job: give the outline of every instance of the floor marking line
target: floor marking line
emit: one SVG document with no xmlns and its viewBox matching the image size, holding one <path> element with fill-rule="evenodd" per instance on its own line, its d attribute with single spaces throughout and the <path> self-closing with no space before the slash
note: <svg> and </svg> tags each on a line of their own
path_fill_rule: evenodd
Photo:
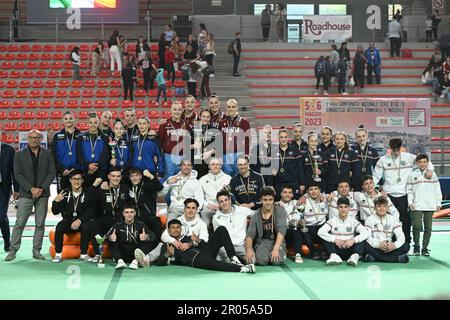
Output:
<svg viewBox="0 0 450 320">
<path fill-rule="evenodd" d="M 307 286 L 305 282 L 298 277 L 290 267 L 284 263 L 280 265 L 283 270 L 300 289 L 307 295 L 309 299 L 314 300 L 320 300 L 320 299 L 309 286 Z"/>
<path fill-rule="evenodd" d="M 450 264 L 435 258 L 431 257 L 425 257 L 432 261 L 436 263 L 449 269 L 450 269 Z"/>
<path fill-rule="evenodd" d="M 112 277 L 109 285 L 105 293 L 103 300 L 113 300 L 119 281 L 123 272 L 123 269 L 118 269 L 117 271 L 116 269 Z"/>
</svg>

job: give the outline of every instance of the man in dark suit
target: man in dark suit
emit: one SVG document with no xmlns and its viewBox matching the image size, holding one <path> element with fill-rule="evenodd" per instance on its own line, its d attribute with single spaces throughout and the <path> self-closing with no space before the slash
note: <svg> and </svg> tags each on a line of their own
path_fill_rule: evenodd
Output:
<svg viewBox="0 0 450 320">
<path fill-rule="evenodd" d="M 43 149 L 39 146 L 43 137 L 39 130 L 31 130 L 28 134 L 28 146 L 17 152 L 14 161 L 14 169 L 15 177 L 19 185 L 19 204 L 16 218 L 16 222 L 12 233 L 10 251 L 4 261 L 11 261 L 15 259 L 16 253 L 20 247 L 22 234 L 33 208 L 35 209 L 35 230 L 33 238 L 33 258 L 39 260 L 45 260 L 45 258 L 40 252 L 44 235 L 45 227 L 45 219 L 47 214 L 48 204 L 48 199 L 50 195 L 50 186 L 55 177 L 56 170 L 52 154 L 49 150 Z"/>
<path fill-rule="evenodd" d="M 12 186 L 14 186 L 14 199 L 17 199 L 19 194 L 18 191 L 19 186 L 17 182 L 14 178 L 14 162 L 15 152 L 14 148 L 7 144 L 0 142 L 0 228 L 4 241 L 4 248 L 5 252 L 8 252 L 10 247 L 10 231 L 9 222 L 7 214 L 10 197 L 11 196 Z M 0 138 L 1 136 L 1 129 L 0 131 Z"/>
</svg>

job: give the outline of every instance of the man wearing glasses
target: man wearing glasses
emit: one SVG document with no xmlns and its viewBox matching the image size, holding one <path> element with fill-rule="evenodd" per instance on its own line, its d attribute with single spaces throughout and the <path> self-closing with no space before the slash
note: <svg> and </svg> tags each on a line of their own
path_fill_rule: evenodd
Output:
<svg viewBox="0 0 450 320">
<path fill-rule="evenodd" d="M 40 144 L 43 137 L 40 131 L 36 130 L 31 130 L 28 134 L 28 146 L 17 152 L 14 162 L 15 177 L 19 185 L 19 202 L 15 225 L 12 234 L 11 245 L 9 253 L 4 261 L 10 261 L 14 260 L 21 244 L 21 237 L 29 217 L 34 206 L 35 216 L 35 230 L 33 238 L 33 248 L 32 254 L 34 259 L 41 260 L 45 260 L 45 257 L 40 253 L 45 229 L 45 219 L 47 214 L 48 204 L 48 199 L 50 195 L 50 186 L 55 176 L 55 167 L 53 157 L 50 151 L 41 148 Z"/>
</svg>

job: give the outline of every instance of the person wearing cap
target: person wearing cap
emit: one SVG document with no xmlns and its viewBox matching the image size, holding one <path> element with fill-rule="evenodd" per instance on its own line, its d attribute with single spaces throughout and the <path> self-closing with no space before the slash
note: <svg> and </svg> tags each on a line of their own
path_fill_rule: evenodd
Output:
<svg viewBox="0 0 450 320">
<path fill-rule="evenodd" d="M 294 139 L 290 142 L 290 145 L 295 146 L 300 151 L 306 151 L 308 146 L 306 140 L 305 142 L 302 138 L 303 130 L 303 125 L 298 121 L 296 122 L 295 122 L 292 130 Z"/>
<path fill-rule="evenodd" d="M 350 202 L 348 198 L 339 198 L 337 204 L 340 216 L 329 219 L 318 231 L 318 235 L 324 240 L 324 245 L 327 251 L 330 255 L 329 259 L 326 261 L 326 265 L 334 265 L 339 264 L 346 260 L 348 265 L 357 266 L 359 260 L 363 255 L 365 241 L 368 237 L 369 233 L 365 227 L 353 217 L 349 216 L 349 210 Z"/>
<path fill-rule="evenodd" d="M 57 192 L 69 187 L 70 183 L 68 177 L 69 173 L 73 170 L 79 167 L 77 160 L 77 140 L 80 132 L 74 125 L 74 114 L 70 111 L 64 112 L 63 121 L 64 126 L 62 130 L 54 134 L 52 141 L 51 148 L 57 172 Z"/>
<path fill-rule="evenodd" d="M 369 145 L 368 140 L 369 136 L 368 135 L 368 131 L 361 124 L 355 132 L 355 136 L 357 141 L 357 144 L 351 147 L 357 156 L 360 160 L 361 164 L 361 169 L 360 176 L 362 177 L 366 175 L 372 175 L 373 168 L 374 168 L 380 157 L 376 149 Z M 360 187 L 355 189 L 357 191 L 361 191 Z"/>
<path fill-rule="evenodd" d="M 24 148 L 16 153 L 14 160 L 14 172 L 15 178 L 19 185 L 19 202 L 16 217 L 16 222 L 12 233 L 10 250 L 4 261 L 13 261 L 16 257 L 16 253 L 19 249 L 21 245 L 21 238 L 27 222 L 34 208 L 35 216 L 35 230 L 33 240 L 32 255 L 34 259 L 41 260 L 45 260 L 45 258 L 40 252 L 42 248 L 42 243 L 45 231 L 45 222 L 47 214 L 48 204 L 48 199 L 50 195 L 50 186 L 55 177 L 56 171 L 52 153 L 40 146 L 43 136 L 40 131 L 34 129 L 28 132 L 28 145 Z"/>
<path fill-rule="evenodd" d="M 101 133 L 99 130 L 99 121 L 98 117 L 95 113 L 91 113 L 88 118 L 88 131 L 82 133 L 78 136 L 76 149 L 78 162 L 80 168 L 85 174 L 84 181 L 86 186 L 99 186 L 106 178 L 107 170 L 111 155 L 111 151 L 109 145 L 109 138 Z"/>
<path fill-rule="evenodd" d="M 55 256 L 52 261 L 59 264 L 62 260 L 63 242 L 64 234 L 77 232 L 81 232 L 80 251 L 80 259 L 85 259 L 87 256 L 88 246 L 90 239 L 90 220 L 94 218 L 95 214 L 95 194 L 92 190 L 83 188 L 83 175 L 81 171 L 75 169 L 69 173 L 68 177 L 70 186 L 59 192 L 52 203 L 52 212 L 55 216 L 61 214 L 62 220 L 56 225 L 55 232 Z"/>
</svg>

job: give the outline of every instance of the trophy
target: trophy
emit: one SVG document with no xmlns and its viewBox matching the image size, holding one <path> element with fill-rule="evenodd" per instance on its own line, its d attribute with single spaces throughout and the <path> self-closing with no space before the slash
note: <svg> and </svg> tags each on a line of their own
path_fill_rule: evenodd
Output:
<svg viewBox="0 0 450 320">
<path fill-rule="evenodd" d="M 316 169 L 319 169 L 319 164 L 318 162 L 320 158 L 320 155 L 317 154 L 317 150 L 314 150 L 313 153 L 312 157 L 311 155 L 312 161 L 313 172 L 312 176 L 314 181 L 317 182 L 321 182 L 321 179 L 319 175 L 317 174 L 316 173 Z"/>
<path fill-rule="evenodd" d="M 95 237 L 96 240 L 99 246 L 100 260 L 99 258 L 98 264 L 98 268 L 105 268 L 105 265 L 103 259 L 103 244 L 105 240 L 106 235 L 103 237 L 98 234 Z"/>
<path fill-rule="evenodd" d="M 117 144 L 117 142 L 116 141 L 111 139 L 109 143 L 109 145 L 111 148 L 111 157 L 112 159 L 116 159 L 116 154 L 115 147 Z"/>
<path fill-rule="evenodd" d="M 300 214 L 300 221 L 299 219 L 298 224 L 301 228 L 300 230 L 303 234 L 304 233 L 308 232 L 308 229 L 306 225 L 306 220 L 305 222 L 304 217 L 305 205 L 301 205 L 297 207 L 297 210 Z"/>
<path fill-rule="evenodd" d="M 194 133 L 194 146 L 195 150 L 194 157 L 194 161 L 197 163 L 201 163 L 202 157 L 202 126 L 200 122 L 199 122 L 195 124 L 193 129 Z M 200 162 L 196 162 L 195 160 L 200 160 Z"/>
</svg>

